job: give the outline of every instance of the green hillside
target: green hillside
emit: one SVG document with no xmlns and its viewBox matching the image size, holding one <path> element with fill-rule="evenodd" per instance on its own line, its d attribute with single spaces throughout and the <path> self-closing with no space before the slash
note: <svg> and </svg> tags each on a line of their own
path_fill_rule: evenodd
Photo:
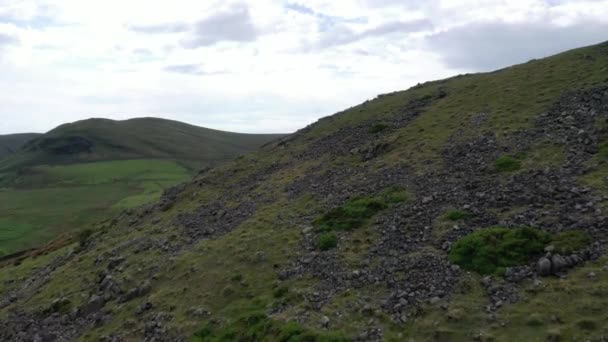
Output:
<svg viewBox="0 0 608 342">
<path fill-rule="evenodd" d="M 274 139 L 280 135 L 252 135 L 217 131 L 162 119 L 145 118 L 122 121 L 92 119 L 64 125 L 28 141 L 20 148 L 0 162 L 0 256 L 44 245 L 59 237 L 70 236 L 86 227 L 125 209 L 140 206 L 159 198 L 164 188 L 189 180 L 200 168 L 213 166 L 237 157 Z"/>
<path fill-rule="evenodd" d="M 33 139 L 39 136 L 41 134 L 31 133 L 27 133 L 23 134 L 18 134 L 0 135 L 0 160 L 9 156 L 13 154 L 24 144 L 28 141 Z"/>
<path fill-rule="evenodd" d="M 190 168 L 199 169 L 204 165 L 229 160 L 282 135 L 243 134 L 219 131 L 191 125 L 175 121 L 155 118 L 139 118 L 122 121 L 117 121 L 106 119 L 91 119 L 63 125 L 29 142 L 15 155 L 0 162 L 0 169 L 12 169 L 32 165 L 55 164 L 98 161 L 138 159 L 146 158 L 179 160 Z"/>
<path fill-rule="evenodd" d="M 45 336 L 61 340 L 98 341 L 419 341 L 601 341 L 608 335 L 608 255 L 608 216 L 608 42 L 489 73 L 460 76 L 422 84 L 405 91 L 383 95 L 329 117 L 241 158 L 200 173 L 185 185 L 168 189 L 156 204 L 127 211 L 102 224 L 78 242 L 37 257 L 25 257 L 4 266 L 0 272 L 0 340 L 25 341 Z"/>
</svg>

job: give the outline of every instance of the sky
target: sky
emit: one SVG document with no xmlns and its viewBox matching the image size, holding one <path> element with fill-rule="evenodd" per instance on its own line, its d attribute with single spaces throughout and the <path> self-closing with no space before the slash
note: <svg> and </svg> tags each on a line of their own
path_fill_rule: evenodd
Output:
<svg viewBox="0 0 608 342">
<path fill-rule="evenodd" d="M 383 93 L 406 89 L 418 83 L 470 72 L 488 71 L 567 50 L 608 40 L 608 0 L 253 0 L 245 1 L 183 0 L 161 1 L 139 0 L 0 0 L 0 134 L 23 132 L 45 132 L 60 124 L 93 117 L 120 119 L 149 116 L 161 117 L 217 129 L 253 133 L 290 133 L 323 117 L 355 105 Z"/>
</svg>

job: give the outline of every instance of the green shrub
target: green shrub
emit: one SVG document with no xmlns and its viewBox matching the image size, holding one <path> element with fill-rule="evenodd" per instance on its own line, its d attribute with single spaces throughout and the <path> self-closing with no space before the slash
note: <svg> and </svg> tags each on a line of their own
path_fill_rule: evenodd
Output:
<svg viewBox="0 0 608 342">
<path fill-rule="evenodd" d="M 87 229 L 81 230 L 78 234 L 78 239 L 80 247 L 85 247 L 88 245 L 90 237 L 93 235 L 93 230 L 89 228 Z"/>
<path fill-rule="evenodd" d="M 235 282 L 239 282 L 243 280 L 243 278 L 242 274 L 234 274 L 231 278 L 230 277 L 231 281 Z"/>
<path fill-rule="evenodd" d="M 319 249 L 325 251 L 336 247 L 338 242 L 338 239 L 336 234 L 332 232 L 323 232 L 318 238 L 317 244 L 318 244 Z"/>
<path fill-rule="evenodd" d="M 275 298 L 280 298 L 285 296 L 289 291 L 288 287 L 282 286 L 278 288 L 273 292 L 274 299 Z"/>
<path fill-rule="evenodd" d="M 343 207 L 336 208 L 326 213 L 314 222 L 314 224 L 319 231 L 342 230 L 351 230 L 361 226 L 370 218 L 380 211 L 386 209 L 387 205 L 385 202 L 375 198 L 358 198 L 347 202 Z"/>
<path fill-rule="evenodd" d="M 521 265 L 527 262 L 534 256 L 543 252 L 544 248 L 551 240 L 551 236 L 547 233 L 527 227 L 510 229 L 506 228 L 495 227 L 477 231 L 466 236 L 457 241 L 450 252 L 449 258 L 451 262 L 456 264 L 468 270 L 475 271 L 482 274 L 502 274 L 506 268 Z"/>
<path fill-rule="evenodd" d="M 495 167 L 498 172 L 510 172 L 519 170 L 521 167 L 521 161 L 513 157 L 508 155 L 505 155 L 498 158 L 495 163 Z"/>
<path fill-rule="evenodd" d="M 369 132 L 373 134 L 381 132 L 388 128 L 388 125 L 380 123 L 377 123 L 370 127 Z"/>
<path fill-rule="evenodd" d="M 591 240 L 590 236 L 586 232 L 578 230 L 572 230 L 570 231 L 562 232 L 555 235 L 552 240 L 550 244 L 554 246 L 557 253 L 564 254 L 568 255 L 578 251 L 584 248 L 590 244 Z"/>
<path fill-rule="evenodd" d="M 456 221 L 466 219 L 472 216 L 470 212 L 457 210 L 452 210 L 447 213 L 446 214 L 446 219 L 450 220 L 451 221 Z"/>
</svg>

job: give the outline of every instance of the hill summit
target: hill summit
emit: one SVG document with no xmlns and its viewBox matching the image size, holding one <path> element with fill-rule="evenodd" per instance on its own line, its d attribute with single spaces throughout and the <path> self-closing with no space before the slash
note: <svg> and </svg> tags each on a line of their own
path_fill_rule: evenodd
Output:
<svg viewBox="0 0 608 342">
<path fill-rule="evenodd" d="M 0 338 L 13 341 L 49 340 L 156 341 L 419 341 L 603 340 L 608 333 L 607 215 L 608 197 L 608 46 L 607 42 L 490 73 L 468 75 L 422 84 L 405 91 L 383 95 L 318 122 L 232 162 L 202 172 L 186 184 L 167 189 L 157 203 L 125 211 L 76 243 L 37 258 L 26 258 L 3 268 L 0 274 Z"/>
</svg>

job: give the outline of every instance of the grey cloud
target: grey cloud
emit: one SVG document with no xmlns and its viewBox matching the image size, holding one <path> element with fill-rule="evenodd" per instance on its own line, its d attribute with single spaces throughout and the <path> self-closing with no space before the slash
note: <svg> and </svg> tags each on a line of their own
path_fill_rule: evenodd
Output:
<svg viewBox="0 0 608 342">
<path fill-rule="evenodd" d="M 170 65 L 165 67 L 164 70 L 168 72 L 182 74 L 199 76 L 204 75 L 216 75 L 227 74 L 227 71 L 220 71 L 210 72 L 204 71 L 202 65 L 198 64 L 183 64 L 179 65 Z"/>
<path fill-rule="evenodd" d="M 424 31 L 433 29 L 433 24 L 428 20 L 422 19 L 406 22 L 399 21 L 397 22 L 389 22 L 368 30 L 358 33 L 356 33 L 347 27 L 345 26 L 341 26 L 329 32 L 322 37 L 318 45 L 323 48 L 348 44 L 368 38 L 377 37 L 398 33 L 406 34 Z"/>
<path fill-rule="evenodd" d="M 12 45 L 17 45 L 19 44 L 19 40 L 15 37 L 7 34 L 0 33 L 0 52 L 6 47 Z"/>
<path fill-rule="evenodd" d="M 527 61 L 533 58 L 542 58 L 565 50 L 587 45 L 595 44 L 607 39 L 608 24 L 588 22 L 562 27 L 546 23 L 531 23 L 514 24 L 504 23 L 482 23 L 467 25 L 438 33 L 428 38 L 429 47 L 440 55 L 444 62 L 449 67 L 474 71 L 487 71 Z"/>
<path fill-rule="evenodd" d="M 245 42 L 251 42 L 256 40 L 258 33 L 252 21 L 248 8 L 244 5 L 238 5 L 231 8 L 227 11 L 220 12 L 210 17 L 197 22 L 194 26 L 194 37 L 183 42 L 182 45 L 187 48 L 195 48 L 213 45 L 222 41 Z"/>
<path fill-rule="evenodd" d="M 143 33 L 148 34 L 159 34 L 176 33 L 180 33 L 185 32 L 189 30 L 190 26 L 185 23 L 175 22 L 173 23 L 165 23 L 153 25 L 130 25 L 129 29 L 135 32 Z"/>
</svg>

